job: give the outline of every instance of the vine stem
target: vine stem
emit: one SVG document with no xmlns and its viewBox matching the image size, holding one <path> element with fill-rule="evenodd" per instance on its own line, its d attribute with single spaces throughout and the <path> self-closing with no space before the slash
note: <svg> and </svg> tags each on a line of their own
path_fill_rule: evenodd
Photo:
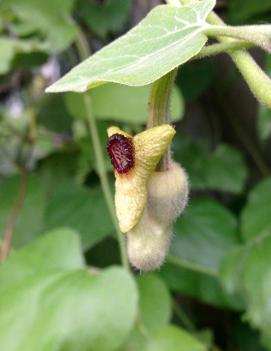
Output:
<svg viewBox="0 0 271 351">
<path fill-rule="evenodd" d="M 267 74 L 266 74 L 247 51 L 243 49 L 229 52 L 229 55 L 242 75 L 246 81 L 251 91 L 259 102 L 265 105 L 271 110 L 271 81 Z M 212 25 L 225 26 L 224 22 L 216 13 L 212 11 L 207 18 L 207 22 Z M 177 0 L 173 2 L 175 6 L 179 6 L 182 4 L 189 4 L 194 0 Z M 217 40 L 222 43 L 228 43 L 233 41 L 233 39 L 224 37 L 216 37 Z M 167 3 L 170 4 L 172 0 L 166 0 Z"/>
<path fill-rule="evenodd" d="M 270 43 L 271 29 L 271 25 L 257 25 L 235 26 L 222 25 L 214 24 L 212 25 L 208 25 L 204 31 L 207 36 L 211 36 L 218 37 L 220 36 L 233 38 L 247 41 L 255 44 L 261 47 L 265 50 L 270 53 L 271 51 Z"/>
<path fill-rule="evenodd" d="M 235 41 L 223 43 L 217 43 L 210 45 L 207 46 L 202 49 L 199 54 L 198 54 L 192 58 L 193 60 L 202 59 L 208 57 L 214 56 L 219 54 L 227 52 L 227 53 L 232 52 L 236 50 L 245 49 L 251 48 L 255 46 L 255 44 L 244 41 L 237 40 Z"/>
<path fill-rule="evenodd" d="M 86 113 L 86 121 L 88 126 L 89 132 L 93 145 L 93 147 L 97 164 L 97 169 L 103 193 L 111 218 L 115 228 L 119 245 L 122 265 L 126 270 L 130 270 L 126 249 L 126 245 L 124 236 L 121 232 L 119 228 L 115 213 L 113 197 L 111 191 L 107 174 L 106 169 L 101 142 L 98 133 L 97 124 L 92 109 L 91 95 L 87 94 L 83 94 Z M 88 43 L 81 29 L 77 25 L 78 31 L 78 36 L 77 34 L 76 44 L 81 60 L 88 58 L 91 54 Z"/>
<path fill-rule="evenodd" d="M 28 175 L 27 170 L 24 168 L 20 168 L 21 177 L 20 178 L 20 183 L 19 192 L 13 208 L 8 219 L 4 235 L 4 239 L 1 247 L 0 254 L 0 262 L 2 262 L 7 258 L 10 251 L 13 235 L 17 219 L 22 207 L 23 206 L 27 191 Z"/>
<path fill-rule="evenodd" d="M 153 83 L 150 94 L 149 103 L 149 110 L 147 124 L 147 128 L 151 128 L 165 123 L 169 123 L 169 106 L 172 89 L 177 72 L 176 68 Z M 160 171 L 167 170 L 169 165 L 170 159 L 170 148 L 168 148 L 156 169 Z"/>
</svg>

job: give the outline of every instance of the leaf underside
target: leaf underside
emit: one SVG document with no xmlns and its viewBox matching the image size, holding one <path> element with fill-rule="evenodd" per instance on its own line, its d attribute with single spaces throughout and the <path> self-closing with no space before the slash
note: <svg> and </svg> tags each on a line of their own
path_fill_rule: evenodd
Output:
<svg viewBox="0 0 271 351">
<path fill-rule="evenodd" d="M 83 92 L 89 89 L 107 82 L 113 82 L 133 86 L 140 86 L 149 84 L 158 79 L 176 67 L 184 63 L 197 54 L 206 43 L 207 38 L 203 33 L 206 18 L 215 4 L 215 0 L 206 0 L 204 1 L 197 1 L 188 6 L 175 7 L 167 5 L 158 6 L 150 12 L 148 16 L 129 32 L 101 50 L 74 68 L 61 79 L 48 88 L 46 92 L 61 92 L 68 91 Z"/>
</svg>

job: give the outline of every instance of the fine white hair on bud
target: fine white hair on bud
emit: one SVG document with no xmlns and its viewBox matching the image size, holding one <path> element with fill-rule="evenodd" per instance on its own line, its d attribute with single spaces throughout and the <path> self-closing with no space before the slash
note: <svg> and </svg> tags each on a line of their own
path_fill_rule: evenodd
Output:
<svg viewBox="0 0 271 351">
<path fill-rule="evenodd" d="M 189 184 L 187 174 L 181 166 L 175 162 L 171 162 L 167 171 L 157 172 L 154 173 L 151 178 L 148 185 L 148 205 L 150 216 L 154 218 L 158 221 L 164 224 L 172 224 L 180 216 L 187 204 L 189 192 Z"/>
<path fill-rule="evenodd" d="M 147 203 L 142 216 L 138 224 L 127 233 L 127 244 L 128 256 L 131 264 L 138 269 L 142 271 L 149 271 L 157 269 L 163 264 L 169 248 L 172 235 L 172 226 L 176 219 L 183 211 L 187 203 L 189 190 L 188 178 L 184 170 L 176 162 L 171 162 L 168 170 L 160 172 L 154 172 L 150 178 L 148 184 L 148 194 Z"/>
<path fill-rule="evenodd" d="M 131 231 L 127 233 L 127 248 L 129 260 L 133 266 L 141 271 L 151 271 L 160 267 L 164 261 L 169 248 L 171 236 L 171 226 L 164 226 L 150 217 L 147 210 L 145 210 L 140 221 Z"/>
</svg>

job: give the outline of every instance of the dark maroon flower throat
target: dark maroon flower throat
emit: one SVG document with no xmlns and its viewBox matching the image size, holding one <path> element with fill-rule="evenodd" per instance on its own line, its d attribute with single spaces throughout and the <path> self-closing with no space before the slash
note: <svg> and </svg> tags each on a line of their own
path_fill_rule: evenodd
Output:
<svg viewBox="0 0 271 351">
<path fill-rule="evenodd" d="M 121 134 L 116 133 L 111 136 L 108 141 L 107 146 L 107 151 L 110 157 L 112 164 L 114 168 L 119 174 L 123 174 L 128 173 L 130 169 L 134 166 L 134 148 L 132 139 Z"/>
</svg>

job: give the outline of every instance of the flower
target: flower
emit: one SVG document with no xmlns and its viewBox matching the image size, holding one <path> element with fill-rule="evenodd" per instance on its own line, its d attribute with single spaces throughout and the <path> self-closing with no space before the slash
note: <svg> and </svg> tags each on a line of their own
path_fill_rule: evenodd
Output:
<svg viewBox="0 0 271 351">
<path fill-rule="evenodd" d="M 147 197 L 147 183 L 151 175 L 154 171 L 160 160 L 170 144 L 175 134 L 175 129 L 167 123 L 153 128 L 148 129 L 138 134 L 133 137 L 116 127 L 109 127 L 108 132 L 109 138 L 107 148 L 115 173 L 116 180 L 115 187 L 115 201 L 116 213 L 121 231 L 125 233 L 131 230 L 139 221 L 146 205 Z"/>
</svg>

